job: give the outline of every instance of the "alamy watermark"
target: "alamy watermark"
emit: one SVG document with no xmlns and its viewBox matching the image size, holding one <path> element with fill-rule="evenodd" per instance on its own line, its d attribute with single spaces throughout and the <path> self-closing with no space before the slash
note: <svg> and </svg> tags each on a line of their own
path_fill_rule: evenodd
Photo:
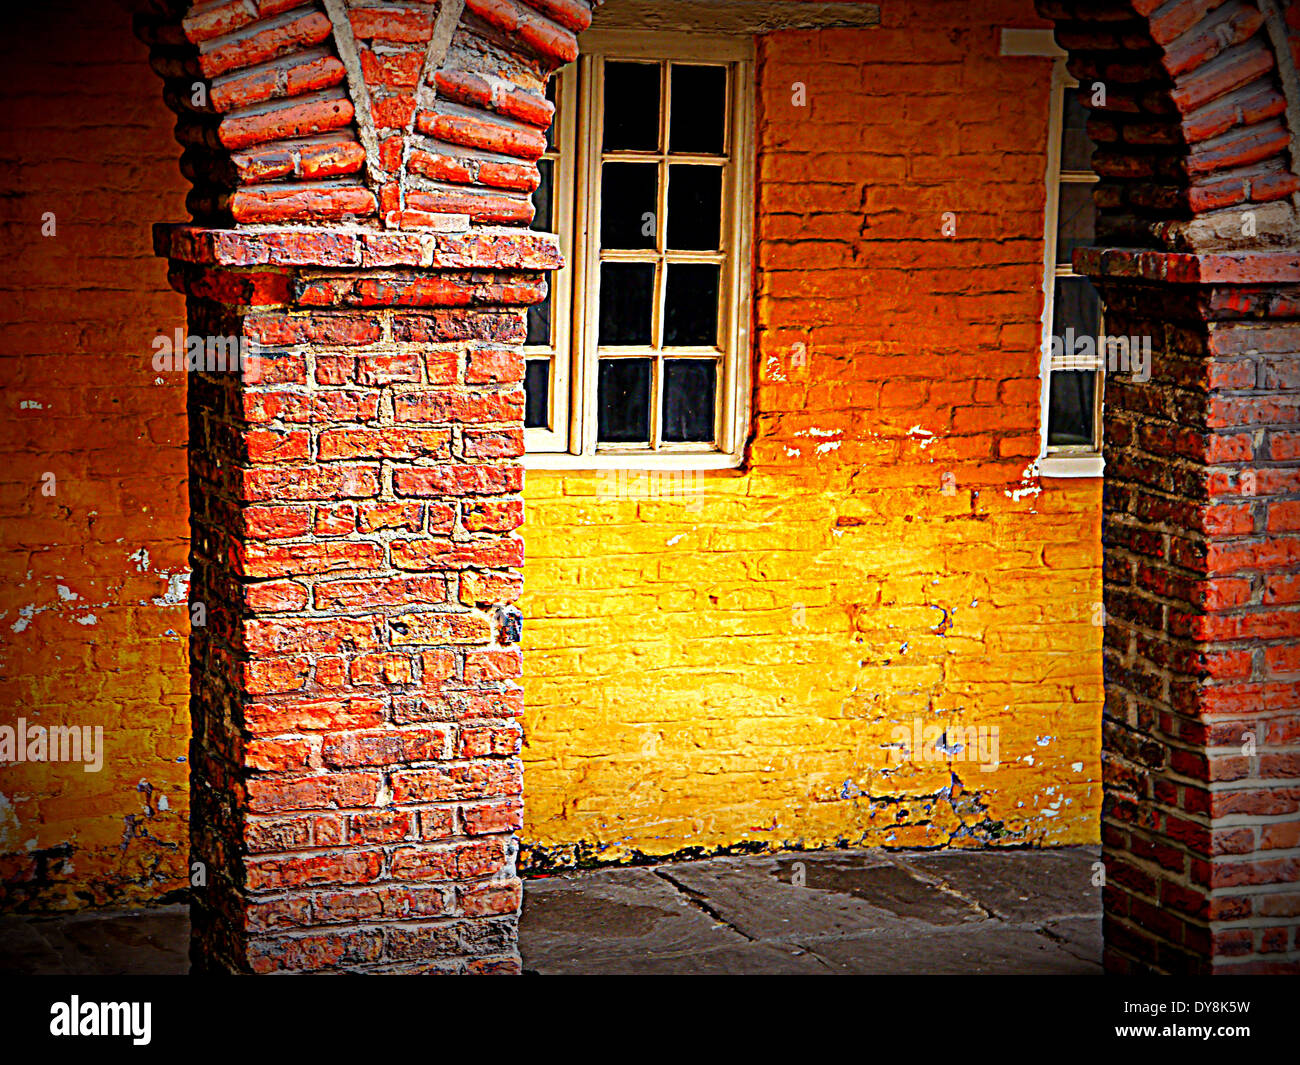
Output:
<svg viewBox="0 0 1300 1065">
<path fill-rule="evenodd" d="M 926 724 L 919 718 L 914 718 L 911 725 L 898 725 L 892 731 L 890 761 L 898 765 L 906 761 L 919 762 L 965 762 L 977 764 L 982 772 L 993 772 L 999 768 L 999 726 L 969 726 Z"/>
<path fill-rule="evenodd" d="M 134 1045 L 143 1046 L 151 1043 L 151 1002 L 115 1002 L 81 1001 L 79 996 L 72 995 L 68 1001 L 59 1001 L 51 1004 L 49 1032 L 54 1037 L 129 1037 Z"/>
<path fill-rule="evenodd" d="M 19 717 L 16 725 L 0 725 L 0 763 L 10 764 L 28 762 L 82 762 L 84 771 L 88 773 L 100 772 L 104 764 L 103 726 L 56 725 L 48 727 L 37 725 L 29 727 L 26 718 Z"/>
<path fill-rule="evenodd" d="M 604 486 L 602 494 L 605 498 L 636 500 L 685 500 L 687 511 L 694 511 L 702 506 L 702 494 L 705 484 L 705 478 L 702 470 L 642 470 L 617 469 L 601 471 L 600 478 Z"/>
<path fill-rule="evenodd" d="M 171 337 L 160 333 L 152 342 L 153 349 L 152 368 L 157 372 L 176 372 L 241 373 L 247 383 L 256 383 L 261 378 L 261 357 L 266 350 L 237 336 L 210 336 L 188 335 L 178 327 Z"/>
<path fill-rule="evenodd" d="M 1078 335 L 1072 327 L 1066 329 L 1062 335 L 1054 335 L 1051 340 L 1051 358 L 1053 371 L 1086 371 L 1105 370 L 1111 373 L 1129 373 L 1135 383 L 1144 383 L 1150 380 L 1152 360 L 1152 337 L 1145 336 Z"/>
</svg>

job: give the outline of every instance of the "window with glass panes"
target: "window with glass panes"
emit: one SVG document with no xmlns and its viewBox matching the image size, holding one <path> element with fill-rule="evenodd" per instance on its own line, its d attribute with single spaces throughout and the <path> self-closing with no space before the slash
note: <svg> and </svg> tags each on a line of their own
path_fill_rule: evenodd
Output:
<svg viewBox="0 0 1300 1065">
<path fill-rule="evenodd" d="M 1049 458 L 1090 458 L 1099 455 L 1103 372 L 1101 359 L 1085 359 L 1068 345 L 1068 337 L 1100 337 L 1102 330 L 1102 308 L 1098 292 L 1088 279 L 1075 273 L 1071 264 L 1074 250 L 1094 243 L 1096 214 L 1092 190 L 1098 179 L 1091 167 L 1093 145 L 1084 130 L 1089 113 L 1077 83 L 1065 72 L 1063 62 L 1058 64 L 1054 79 L 1051 158 L 1049 169 L 1047 246 L 1049 270 L 1046 287 L 1046 322 L 1051 329 L 1044 335 L 1044 455 Z M 1054 356 L 1052 337 L 1062 338 Z"/>
<path fill-rule="evenodd" d="M 671 35 L 602 36 L 584 35 L 585 58 L 553 83 L 558 115 L 552 142 L 542 161 L 535 227 L 559 232 L 570 265 L 554 279 L 551 296 L 530 313 L 526 421 L 529 452 L 559 465 L 702 466 L 735 465 L 743 444 L 748 390 L 748 275 L 752 42 Z"/>
</svg>

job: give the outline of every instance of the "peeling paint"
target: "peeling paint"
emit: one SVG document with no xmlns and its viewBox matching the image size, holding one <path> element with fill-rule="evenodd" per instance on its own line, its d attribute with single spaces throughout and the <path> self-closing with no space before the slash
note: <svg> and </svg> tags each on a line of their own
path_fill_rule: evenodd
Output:
<svg viewBox="0 0 1300 1065">
<path fill-rule="evenodd" d="M 1005 489 L 1003 493 L 1017 503 L 1024 498 L 1031 498 L 1041 495 L 1043 491 L 1040 476 L 1040 469 L 1037 460 L 1033 460 L 1024 470 L 1016 487 Z"/>
</svg>

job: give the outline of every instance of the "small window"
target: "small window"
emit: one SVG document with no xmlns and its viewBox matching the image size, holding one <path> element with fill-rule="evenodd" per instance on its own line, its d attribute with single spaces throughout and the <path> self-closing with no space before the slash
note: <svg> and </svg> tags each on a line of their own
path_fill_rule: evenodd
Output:
<svg viewBox="0 0 1300 1065">
<path fill-rule="evenodd" d="M 738 464 L 745 439 L 749 382 L 749 234 L 752 191 L 752 41 L 668 34 L 631 36 L 593 33 L 583 36 L 584 58 L 552 82 L 557 114 L 552 146 L 542 159 L 534 227 L 558 232 L 569 265 L 555 276 L 549 299 L 529 314 L 526 436 L 531 465 L 570 467 L 720 467 Z"/>
<path fill-rule="evenodd" d="M 1094 244 L 1096 219 L 1093 187 L 1099 179 L 1091 169 L 1092 144 L 1085 131 L 1089 111 L 1082 101 L 1081 90 L 1059 61 L 1054 72 L 1048 177 L 1043 350 L 1042 471 L 1053 476 L 1097 476 L 1101 474 L 1100 443 L 1104 366 L 1101 357 L 1081 353 L 1098 351 L 1103 330 L 1103 310 L 1097 290 L 1087 278 L 1073 272 L 1073 251 Z M 1093 345 L 1076 344 L 1076 340 L 1092 337 Z"/>
</svg>

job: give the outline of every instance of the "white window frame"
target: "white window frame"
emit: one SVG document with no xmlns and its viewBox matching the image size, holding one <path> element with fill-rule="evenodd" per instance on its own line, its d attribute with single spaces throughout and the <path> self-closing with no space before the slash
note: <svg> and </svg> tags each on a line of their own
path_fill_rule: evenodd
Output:
<svg viewBox="0 0 1300 1065">
<path fill-rule="evenodd" d="M 1052 54 L 1058 56 L 1053 65 L 1048 140 L 1044 252 L 1043 313 L 1041 328 L 1040 377 L 1040 448 L 1038 464 L 1040 475 L 1061 478 L 1096 478 L 1104 475 L 1104 460 L 1101 453 L 1101 423 L 1104 392 L 1104 372 L 1100 373 L 1095 415 L 1097 448 L 1050 448 L 1048 442 L 1050 408 L 1051 352 L 1054 319 L 1056 280 L 1064 276 L 1076 276 L 1072 271 L 1062 270 L 1057 262 L 1060 187 L 1063 182 L 1095 184 L 1099 178 L 1094 174 L 1071 173 L 1063 175 L 1060 163 L 1064 134 L 1065 92 L 1079 84 L 1068 72 L 1063 54 L 1057 48 Z"/>
<path fill-rule="evenodd" d="M 569 380 L 572 351 L 572 319 L 568 311 L 572 304 L 574 228 L 576 205 L 573 193 L 578 162 L 573 151 L 562 150 L 575 143 L 578 107 L 576 78 L 570 67 L 556 76 L 556 112 L 553 120 L 552 145 L 542 157 L 552 161 L 551 225 L 557 235 L 566 266 L 548 275 L 551 297 L 551 342 L 544 345 L 525 345 L 526 355 L 547 355 L 551 362 L 548 417 L 549 428 L 526 428 L 525 433 L 525 452 L 562 452 L 567 449 L 570 420 L 570 391 L 558 383 Z"/>
<path fill-rule="evenodd" d="M 751 416 L 753 228 L 755 156 L 755 49 L 753 37 L 641 31 L 590 31 L 582 36 L 580 61 L 559 74 L 555 143 L 559 154 L 553 192 L 553 217 L 567 265 L 553 276 L 552 428 L 525 431 L 525 467 L 541 469 L 735 469 L 743 463 Z M 725 163 L 722 230 L 725 259 L 720 288 L 720 355 L 716 397 L 718 412 L 714 444 L 664 444 L 659 451 L 596 444 L 596 396 L 600 205 L 599 201 L 604 84 L 595 76 L 605 58 L 725 63 L 731 64 L 729 162 Z"/>
</svg>

